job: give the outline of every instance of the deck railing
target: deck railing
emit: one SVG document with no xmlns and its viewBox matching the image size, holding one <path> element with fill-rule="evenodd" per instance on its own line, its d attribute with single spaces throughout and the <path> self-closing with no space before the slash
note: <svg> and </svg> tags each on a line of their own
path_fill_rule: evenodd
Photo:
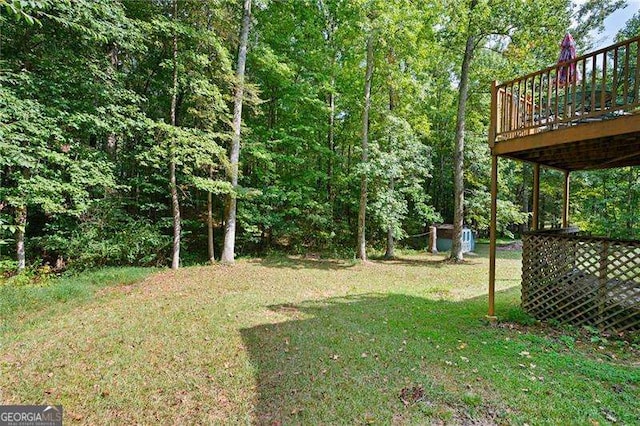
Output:
<svg viewBox="0 0 640 426">
<path fill-rule="evenodd" d="M 506 140 L 591 121 L 612 118 L 633 112 L 640 108 L 640 58 L 638 54 L 640 45 L 640 37 L 636 37 L 593 52 L 564 63 L 552 66 L 505 83 L 495 86 L 492 96 L 492 122 L 495 141 Z M 573 72 L 575 77 L 571 78 Z"/>
<path fill-rule="evenodd" d="M 640 241 L 623 240 L 544 232 L 533 232 L 523 235 L 523 262 L 522 303 L 523 309 L 540 319 L 547 320 L 551 319 L 576 325 L 589 325 L 619 333 L 640 330 Z"/>
</svg>

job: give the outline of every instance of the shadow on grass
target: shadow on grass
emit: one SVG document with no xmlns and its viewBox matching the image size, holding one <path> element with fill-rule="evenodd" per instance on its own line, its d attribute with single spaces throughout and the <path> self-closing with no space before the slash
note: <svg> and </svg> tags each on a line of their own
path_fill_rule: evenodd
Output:
<svg viewBox="0 0 640 426">
<path fill-rule="evenodd" d="M 336 270 L 342 270 L 354 267 L 360 263 L 354 260 L 324 259 L 313 259 L 282 255 L 283 256 L 271 256 L 261 259 L 248 260 L 251 262 L 257 262 L 264 266 L 278 268 L 301 269 Z M 439 257 L 434 256 L 426 259 L 418 259 L 399 256 L 392 259 L 386 259 L 382 257 L 371 257 L 369 262 L 390 265 L 425 267 L 439 268 L 446 265 L 446 261 Z M 465 265 L 464 262 L 459 265 Z"/>
<path fill-rule="evenodd" d="M 602 418 L 601 410 L 592 406 L 592 386 L 603 387 L 603 381 L 612 380 L 633 390 L 640 381 L 640 373 L 631 374 L 588 358 L 583 354 L 564 354 L 558 343 L 543 337 L 489 325 L 483 318 L 486 308 L 486 297 L 481 297 L 460 302 L 438 301 L 398 294 L 384 295 L 371 294 L 354 297 L 337 298 L 269 307 L 284 321 L 240 330 L 255 373 L 257 388 L 254 421 L 259 424 L 308 424 L 421 423 L 488 424 L 516 422 L 547 418 L 551 423 Z M 515 309 L 518 303 L 517 289 L 501 293 L 498 308 L 503 313 Z M 607 408 L 623 419 L 630 402 L 613 393 L 619 405 Z M 587 378 L 593 382 L 575 389 L 575 382 Z M 607 400 L 610 384 L 599 395 L 600 401 Z"/>
<path fill-rule="evenodd" d="M 264 266 L 276 268 L 299 269 L 340 270 L 351 268 L 359 264 L 359 262 L 352 259 L 328 259 L 301 257 L 282 254 L 273 254 L 261 259 L 250 259 L 249 263 L 259 263 Z M 370 261 L 383 264 L 390 265 L 425 267 L 439 268 L 448 264 L 445 256 L 449 254 L 445 252 L 437 255 L 433 255 L 429 253 L 424 253 L 418 256 L 398 256 L 392 259 L 386 259 L 382 256 L 371 256 Z M 476 252 L 465 254 L 465 261 L 457 264 L 462 267 L 475 264 L 474 261 L 489 257 L 488 245 L 478 245 Z M 497 251 L 497 259 L 521 259 L 521 251 Z"/>
<path fill-rule="evenodd" d="M 386 259 L 383 257 L 376 258 L 372 258 L 371 260 L 387 265 L 409 266 L 424 267 L 438 268 L 442 267 L 446 265 L 446 261 L 439 257 L 429 255 L 429 258 L 421 258 L 417 259 L 398 256 L 391 259 Z"/>
<path fill-rule="evenodd" d="M 339 270 L 347 269 L 357 264 L 352 261 L 332 259 L 314 259 L 282 255 L 274 255 L 261 259 L 253 259 L 248 261 L 251 263 L 257 262 L 266 267 L 278 268 L 299 269 Z"/>
</svg>

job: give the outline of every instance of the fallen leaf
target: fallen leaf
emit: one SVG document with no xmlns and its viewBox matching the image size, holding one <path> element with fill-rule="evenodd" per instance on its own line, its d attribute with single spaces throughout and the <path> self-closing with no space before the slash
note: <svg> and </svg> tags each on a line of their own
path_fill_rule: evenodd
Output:
<svg viewBox="0 0 640 426">
<path fill-rule="evenodd" d="M 606 408 L 602 408 L 601 411 L 605 418 L 609 421 L 613 423 L 617 423 L 618 420 L 614 413 L 610 410 Z"/>
<path fill-rule="evenodd" d="M 79 421 L 83 419 L 83 415 L 71 412 L 65 411 L 64 415 L 67 417 L 71 418 L 72 420 Z"/>
</svg>

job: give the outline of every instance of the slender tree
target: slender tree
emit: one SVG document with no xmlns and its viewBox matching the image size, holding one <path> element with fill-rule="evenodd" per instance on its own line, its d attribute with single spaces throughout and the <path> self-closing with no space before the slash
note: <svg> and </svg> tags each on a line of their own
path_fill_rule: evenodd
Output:
<svg viewBox="0 0 640 426">
<path fill-rule="evenodd" d="M 385 259 L 393 259 L 395 256 L 395 236 L 394 227 L 390 224 L 387 230 L 387 239 L 385 255 Z M 395 103 L 394 99 L 395 95 L 392 81 L 389 78 L 389 114 L 392 115 L 395 107 Z M 389 193 L 393 194 L 395 187 L 395 179 L 392 175 L 389 180 L 388 187 Z M 388 138 L 388 147 L 389 151 L 393 151 L 392 142 L 392 138 L 390 135 Z M 389 52 L 389 62 L 393 64 L 393 52 Z"/>
<path fill-rule="evenodd" d="M 24 270 L 26 266 L 25 243 L 25 231 L 27 220 L 27 208 L 25 205 L 16 207 L 16 216 L 15 220 L 16 226 L 16 238 L 17 268 L 19 271 Z"/>
<path fill-rule="evenodd" d="M 110 66 L 109 66 L 107 74 L 109 74 L 115 81 L 118 67 L 118 46 L 116 42 L 112 42 L 108 54 Z M 108 134 L 106 146 L 106 150 L 111 156 L 115 156 L 117 147 L 117 138 L 116 133 L 112 132 Z"/>
<path fill-rule="evenodd" d="M 214 239 L 213 218 L 213 195 L 211 191 L 207 191 L 207 215 L 208 247 L 208 251 L 209 261 L 214 264 L 215 261 Z M 212 174 L 210 171 L 210 178 Z"/>
<path fill-rule="evenodd" d="M 460 77 L 459 92 L 455 136 L 454 163 L 454 218 L 453 223 L 454 227 L 451 254 L 451 259 L 458 261 L 463 261 L 462 243 L 461 238 L 464 219 L 464 152 L 465 130 L 465 116 L 468 97 L 470 65 L 474 51 L 475 42 L 475 38 L 471 32 L 467 39 L 462 65 Z M 475 0 L 473 0 L 471 6 L 471 13 L 476 4 Z M 471 16 L 469 19 L 469 27 L 471 24 Z"/>
<path fill-rule="evenodd" d="M 234 98 L 234 107 L 232 129 L 233 130 L 229 160 L 230 160 L 230 180 L 234 191 L 237 190 L 238 184 L 241 127 L 242 123 L 242 112 L 245 81 L 245 67 L 246 63 L 248 39 L 251 21 L 251 0 L 244 0 L 242 24 L 238 54 L 236 73 L 236 86 Z M 229 263 L 233 263 L 235 255 L 236 222 L 237 214 L 237 193 L 233 192 L 227 196 L 224 245 L 221 258 L 222 262 Z"/>
<path fill-rule="evenodd" d="M 374 66 L 374 33 L 371 29 L 367 37 L 366 48 L 366 66 L 365 79 L 364 98 L 363 121 L 362 126 L 361 161 L 364 167 L 368 161 L 369 125 L 369 114 L 371 106 L 371 89 Z M 367 175 L 366 170 L 361 170 L 360 195 L 358 221 L 358 236 L 357 257 L 363 261 L 367 261 L 366 244 L 366 238 L 365 234 L 366 226 L 367 188 Z"/>
<path fill-rule="evenodd" d="M 172 141 L 170 147 L 170 189 L 172 205 L 173 227 L 173 238 L 172 261 L 171 266 L 174 270 L 179 268 L 180 260 L 181 224 L 180 206 L 176 178 L 176 165 L 174 141 Z M 176 127 L 176 113 L 178 82 L 178 66 L 177 62 L 178 54 L 178 42 L 177 29 L 174 29 L 172 51 L 172 57 L 173 71 L 171 103 L 170 118 L 172 126 Z M 174 23 L 177 23 L 177 15 L 178 9 L 177 0 L 173 0 L 173 15 Z"/>
</svg>

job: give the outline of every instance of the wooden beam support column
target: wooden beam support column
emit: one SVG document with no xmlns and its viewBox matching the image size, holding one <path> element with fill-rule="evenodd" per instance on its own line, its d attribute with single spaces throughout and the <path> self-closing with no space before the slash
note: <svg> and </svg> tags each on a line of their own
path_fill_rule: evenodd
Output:
<svg viewBox="0 0 640 426">
<path fill-rule="evenodd" d="M 496 155 L 492 155 L 491 180 L 491 208 L 490 231 L 490 254 L 489 277 L 489 290 L 488 299 L 489 297 L 488 316 L 491 319 L 495 319 L 495 287 L 496 265 L 496 249 L 497 227 L 497 203 L 498 181 L 498 158 Z"/>
<path fill-rule="evenodd" d="M 539 204 L 540 182 L 540 164 L 535 163 L 533 170 L 533 190 L 532 223 L 531 230 L 536 231 L 539 227 Z"/>
<path fill-rule="evenodd" d="M 497 87 L 497 81 L 493 81 L 491 88 L 491 98 L 490 121 L 488 133 L 489 139 L 489 146 L 492 150 L 495 145 L 496 138 L 497 134 L 498 122 L 498 110 Z"/>
<path fill-rule="evenodd" d="M 569 211 L 570 189 L 570 173 L 568 170 L 564 172 L 563 200 L 562 223 L 562 228 L 568 228 L 569 224 Z"/>
</svg>

